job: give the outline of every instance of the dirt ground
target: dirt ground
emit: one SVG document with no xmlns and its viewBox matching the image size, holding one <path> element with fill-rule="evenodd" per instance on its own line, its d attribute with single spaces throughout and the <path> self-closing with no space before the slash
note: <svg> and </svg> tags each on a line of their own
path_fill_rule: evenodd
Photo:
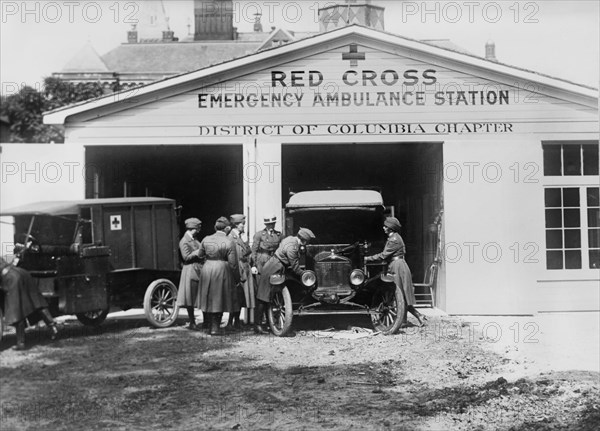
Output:
<svg viewBox="0 0 600 431">
<path fill-rule="evenodd" d="M 449 430 L 595 430 L 600 420 L 599 373 L 592 367 L 553 370 L 530 355 L 516 354 L 543 339 L 543 333 L 527 325 L 528 321 L 470 321 L 465 318 L 430 315 L 426 327 L 409 326 L 393 337 L 373 334 L 367 318 L 327 317 L 295 318 L 293 336 L 282 338 L 255 335 L 250 331 L 217 337 L 187 330 L 182 319 L 179 325 L 166 329 L 151 329 L 143 318 L 111 318 L 98 328 L 87 328 L 72 320 L 64 320 L 58 341 L 49 342 L 44 327 L 27 331 L 28 351 L 14 352 L 15 332 L 6 333 L 0 348 L 0 430 L 20 429 L 159 430 L 166 429 L 194 430 L 217 429 L 250 430 L 264 429 Z M 504 342 L 509 335 L 511 342 L 500 343 L 496 325 L 502 325 Z"/>
</svg>

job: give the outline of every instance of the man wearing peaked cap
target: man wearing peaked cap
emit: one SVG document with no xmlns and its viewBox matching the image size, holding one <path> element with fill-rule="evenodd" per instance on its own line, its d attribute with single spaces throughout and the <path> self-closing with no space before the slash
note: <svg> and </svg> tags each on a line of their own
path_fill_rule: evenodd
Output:
<svg viewBox="0 0 600 431">
<path fill-rule="evenodd" d="M 199 276 L 202 264 L 199 255 L 200 242 L 196 240 L 201 228 L 201 221 L 196 218 L 187 218 L 185 222 L 186 231 L 178 244 L 183 264 L 178 291 L 177 300 L 179 307 L 184 307 L 187 311 L 189 319 L 189 324 L 188 329 L 194 330 L 198 329 L 195 322 L 194 307 L 197 300 L 198 292 Z"/>
<path fill-rule="evenodd" d="M 276 251 L 283 237 L 282 233 L 274 229 L 276 224 L 277 218 L 274 214 L 266 214 L 263 218 L 265 226 L 263 230 L 257 231 L 253 238 L 251 262 L 253 275 L 260 274 L 263 266 Z"/>
<path fill-rule="evenodd" d="M 311 230 L 306 228 L 300 228 L 297 236 L 289 236 L 282 240 L 274 254 L 263 267 L 262 272 L 258 280 L 257 298 L 257 303 L 255 319 L 255 333 L 265 333 L 265 331 L 260 325 L 263 314 L 266 310 L 271 298 L 271 290 L 270 277 L 275 274 L 284 273 L 287 268 L 300 277 L 305 271 L 299 267 L 299 259 L 300 247 L 315 239 L 315 236 Z"/>
</svg>

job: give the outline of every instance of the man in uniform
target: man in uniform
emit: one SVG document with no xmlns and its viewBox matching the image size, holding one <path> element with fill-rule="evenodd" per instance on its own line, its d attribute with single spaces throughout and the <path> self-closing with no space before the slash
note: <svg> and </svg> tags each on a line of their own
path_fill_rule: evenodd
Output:
<svg viewBox="0 0 600 431">
<path fill-rule="evenodd" d="M 257 301 L 254 332 L 261 334 L 266 332 L 261 325 L 262 318 L 270 302 L 271 289 L 270 276 L 276 274 L 281 274 L 288 270 L 294 273 L 300 278 L 304 271 L 300 267 L 299 261 L 300 247 L 305 245 L 316 238 L 311 230 L 306 228 L 300 228 L 296 236 L 289 236 L 282 240 L 279 246 L 274 254 L 264 266 L 258 283 L 257 295 L 256 297 Z"/>
<path fill-rule="evenodd" d="M 265 229 L 257 232 L 254 236 L 252 246 L 252 274 L 260 274 L 264 265 L 274 253 L 277 249 L 282 239 L 282 233 L 274 229 L 277 219 L 274 214 L 268 214 L 264 218 Z"/>
</svg>

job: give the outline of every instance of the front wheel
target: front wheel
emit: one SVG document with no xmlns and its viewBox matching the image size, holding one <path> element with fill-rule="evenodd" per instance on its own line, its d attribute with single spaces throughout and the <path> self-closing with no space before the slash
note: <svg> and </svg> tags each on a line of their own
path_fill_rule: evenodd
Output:
<svg viewBox="0 0 600 431">
<path fill-rule="evenodd" d="M 86 326 L 96 327 L 103 323 L 107 316 L 109 311 L 108 307 L 107 309 L 100 309 L 87 312 L 81 313 L 76 314 L 77 319 Z"/>
<path fill-rule="evenodd" d="M 273 294 L 268 310 L 268 317 L 270 328 L 274 335 L 279 336 L 285 336 L 289 331 L 291 327 L 293 316 L 293 309 L 291 297 L 288 288 L 284 286 L 282 289 Z"/>
<path fill-rule="evenodd" d="M 168 327 L 175 323 L 178 317 L 179 308 L 177 304 L 177 289 L 175 285 L 167 279 L 159 279 L 152 282 L 146 290 L 144 298 L 144 309 L 147 320 L 155 327 L 160 328 Z"/>
<path fill-rule="evenodd" d="M 371 314 L 372 323 L 375 330 L 387 335 L 395 334 L 399 329 L 406 315 L 406 302 L 403 294 L 400 288 L 396 286 L 395 288 L 379 289 L 374 295 L 372 304 L 373 308 L 376 313 Z"/>
</svg>

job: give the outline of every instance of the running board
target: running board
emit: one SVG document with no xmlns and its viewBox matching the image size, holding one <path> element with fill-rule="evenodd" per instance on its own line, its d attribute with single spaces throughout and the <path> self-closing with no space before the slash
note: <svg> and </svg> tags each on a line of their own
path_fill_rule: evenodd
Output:
<svg viewBox="0 0 600 431">
<path fill-rule="evenodd" d="M 293 314 L 294 316 L 313 315 L 329 315 L 336 314 L 340 315 L 343 314 L 347 315 L 358 314 L 364 315 L 373 314 L 382 314 L 375 310 L 294 310 Z"/>
</svg>

